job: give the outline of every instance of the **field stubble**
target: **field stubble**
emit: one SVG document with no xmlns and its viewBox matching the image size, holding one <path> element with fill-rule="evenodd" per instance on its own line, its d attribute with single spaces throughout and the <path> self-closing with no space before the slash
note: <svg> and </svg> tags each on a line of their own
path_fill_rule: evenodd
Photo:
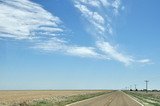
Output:
<svg viewBox="0 0 160 106">
<path fill-rule="evenodd" d="M 21 106 L 29 104 L 34 104 L 32 105 L 39 103 L 53 103 L 51 104 L 56 103 L 61 103 L 61 101 L 64 101 L 68 99 L 66 98 L 71 98 L 75 96 L 79 95 L 79 97 L 83 97 L 83 95 L 98 94 L 105 92 L 109 92 L 111 91 L 99 90 L 36 90 L 34 91 L 0 91 L 0 106 L 16 106 L 21 105 Z M 97 96 L 95 95 L 90 95 L 93 96 Z"/>
</svg>

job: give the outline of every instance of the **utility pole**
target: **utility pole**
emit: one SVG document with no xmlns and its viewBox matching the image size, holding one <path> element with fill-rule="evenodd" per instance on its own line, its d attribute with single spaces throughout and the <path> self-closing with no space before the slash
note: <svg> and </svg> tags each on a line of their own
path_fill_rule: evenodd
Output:
<svg viewBox="0 0 160 106">
<path fill-rule="evenodd" d="M 150 81 L 146 80 L 145 79 L 146 87 L 146 94 L 148 91 L 148 82 Z"/>
<path fill-rule="evenodd" d="M 137 89 L 136 85 L 137 86 L 135 83 L 135 92 Z"/>
<path fill-rule="evenodd" d="M 132 91 L 132 85 L 130 85 L 130 91 Z"/>
</svg>

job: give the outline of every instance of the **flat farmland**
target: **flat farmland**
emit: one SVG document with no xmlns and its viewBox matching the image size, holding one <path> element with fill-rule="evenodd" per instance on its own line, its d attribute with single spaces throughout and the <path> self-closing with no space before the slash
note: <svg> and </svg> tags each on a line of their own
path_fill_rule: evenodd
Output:
<svg viewBox="0 0 160 106">
<path fill-rule="evenodd" d="M 11 106 L 15 105 L 15 106 L 23 104 L 24 105 L 33 104 L 34 106 L 39 102 L 43 102 L 45 104 L 47 102 L 54 103 L 58 102 L 65 101 L 69 98 L 72 97 L 72 98 L 77 96 L 88 95 L 94 94 L 93 96 L 94 96 L 102 94 L 107 92 L 111 92 L 112 91 L 100 90 L 28 90 L 24 91 L 26 90 L 18 91 L 19 90 L 15 91 L 17 90 L 13 91 L 0 91 L 0 106 Z M 91 97 L 92 97 L 92 96 L 88 96 L 88 98 Z"/>
<path fill-rule="evenodd" d="M 138 101 L 140 101 L 146 106 L 160 106 L 160 92 L 154 92 L 148 91 L 148 93 L 147 93 L 143 91 L 136 91 L 138 92 L 132 91 L 125 91 L 126 93 L 133 96 L 138 99 L 140 100 Z"/>
</svg>

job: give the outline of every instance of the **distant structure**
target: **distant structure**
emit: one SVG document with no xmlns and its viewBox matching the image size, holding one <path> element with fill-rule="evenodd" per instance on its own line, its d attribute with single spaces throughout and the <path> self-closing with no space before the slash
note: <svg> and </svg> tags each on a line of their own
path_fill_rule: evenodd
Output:
<svg viewBox="0 0 160 106">
<path fill-rule="evenodd" d="M 146 80 L 145 81 L 146 87 L 145 91 L 146 89 L 146 94 L 148 91 L 148 82 L 150 81 Z"/>
<path fill-rule="evenodd" d="M 135 85 L 135 91 L 138 91 L 137 86 L 135 83 L 134 87 Z"/>
<path fill-rule="evenodd" d="M 130 91 L 134 91 L 132 89 L 132 85 L 130 85 Z"/>
</svg>

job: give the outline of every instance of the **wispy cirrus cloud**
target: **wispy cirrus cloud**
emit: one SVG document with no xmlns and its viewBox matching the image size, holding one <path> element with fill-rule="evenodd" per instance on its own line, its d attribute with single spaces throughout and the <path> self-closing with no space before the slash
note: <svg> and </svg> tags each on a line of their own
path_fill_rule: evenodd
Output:
<svg viewBox="0 0 160 106">
<path fill-rule="evenodd" d="M 38 35 L 38 34 L 42 35 L 46 33 L 51 34 L 62 32 L 64 30 L 60 27 L 61 23 L 61 20 L 57 17 L 53 15 L 47 11 L 42 8 L 42 6 L 27 0 L 2 0 L 0 4 L 0 22 L 1 20 L 0 29 L 0 36 L 3 37 L 10 37 L 18 39 L 31 39 Z"/>
<path fill-rule="evenodd" d="M 57 51 L 65 54 L 68 55 L 76 56 L 81 57 L 87 57 L 101 59 L 108 59 L 110 58 L 97 52 L 95 47 L 80 46 L 68 44 L 69 43 L 65 41 L 60 39 L 54 38 L 52 38 L 52 39 L 41 42 L 35 43 L 37 44 L 33 47 L 31 48 L 38 49 L 48 52 L 53 53 L 53 52 L 57 52 Z"/>
<path fill-rule="evenodd" d="M 128 65 L 132 63 L 133 61 L 134 63 L 134 59 L 130 56 L 123 54 L 117 51 L 119 50 L 115 49 L 117 48 L 111 45 L 109 44 L 111 43 L 105 42 L 97 42 L 97 45 L 101 51 L 102 50 L 106 55 L 110 55 L 108 56 L 110 57 L 125 64 L 126 65 Z"/>
<path fill-rule="evenodd" d="M 147 64 L 153 64 L 153 62 L 149 59 L 142 59 L 137 61 L 138 63 Z"/>
<path fill-rule="evenodd" d="M 112 20 L 112 18 L 118 16 L 119 12 L 120 11 L 122 7 L 125 7 L 121 4 L 121 0 L 89 0 L 73 0 L 74 4 L 74 5 L 81 13 L 82 17 L 84 17 L 90 24 L 91 25 L 86 24 L 87 28 L 86 28 L 88 32 L 95 36 L 95 37 L 99 39 L 103 39 L 106 38 L 106 35 L 113 35 L 113 31 L 114 33 L 112 26 L 114 20 Z M 101 36 L 96 36 L 99 35 Z"/>
<path fill-rule="evenodd" d="M 74 0 L 74 4 L 77 9 L 81 12 L 82 16 L 82 17 L 86 18 L 86 21 L 88 21 L 92 27 L 93 28 L 89 33 L 89 34 L 93 34 L 93 30 L 97 30 L 94 33 L 96 37 L 95 42 L 96 47 L 103 53 L 113 59 L 121 62 L 128 65 L 129 64 L 133 62 L 133 60 L 131 57 L 121 53 L 115 48 L 110 44 L 108 39 L 106 39 L 109 34 L 110 36 L 113 32 L 111 23 L 112 21 L 110 17 L 109 16 L 113 15 L 118 14 L 119 8 L 119 7 L 121 4 L 120 0 L 115 0 L 110 2 L 107 0 L 98 0 L 94 1 L 90 0 Z M 105 12 L 106 9 L 110 9 L 111 12 Z"/>
<path fill-rule="evenodd" d="M 121 53 L 118 49 L 111 45 L 107 36 L 112 35 L 114 31 L 112 27 L 113 22 L 112 17 L 118 17 L 119 11 L 122 5 L 120 0 L 73 0 L 73 4 L 79 11 L 81 15 L 87 23 L 85 26 L 89 35 L 94 36 L 95 42 L 95 46 L 84 46 L 73 44 L 67 40 L 63 35 L 68 34 L 64 25 L 61 19 L 53 14 L 44 9 L 43 6 L 28 0 L 1 0 L 0 3 L 0 38 L 11 38 L 20 40 L 24 39 L 31 40 L 34 46 L 32 48 L 52 53 L 56 52 L 60 52 L 67 55 L 77 56 L 82 57 L 86 57 L 109 60 L 112 59 L 124 63 L 126 66 L 135 62 L 146 64 L 151 61 L 148 59 L 136 60 L 131 56 Z"/>
<path fill-rule="evenodd" d="M 67 50 L 67 53 L 72 55 L 84 57 L 97 57 L 97 59 L 99 55 L 100 56 L 95 50 L 95 48 L 91 47 L 82 47 L 74 46 L 70 46 L 72 47 L 67 47 L 66 52 Z"/>
<path fill-rule="evenodd" d="M 127 55 L 122 53 L 116 48 L 112 45 L 111 45 L 107 36 L 111 35 L 113 34 L 113 30 L 112 25 L 114 21 L 112 18 L 114 17 L 116 18 L 120 12 L 119 12 L 122 7 L 124 7 L 121 2 L 121 0 L 73 0 L 74 4 L 74 5 L 80 12 L 82 16 L 83 17 L 87 20 L 84 20 L 90 23 L 90 27 L 87 23 L 87 27 L 91 28 L 91 30 L 89 30 L 89 34 L 92 35 L 96 36 L 95 39 L 95 44 L 98 50 L 99 50 L 104 54 L 111 58 L 112 59 L 123 63 L 126 65 L 128 65 L 136 62 L 139 61 L 139 63 L 148 63 L 149 61 L 145 59 L 143 60 L 135 60 L 133 56 Z"/>
<path fill-rule="evenodd" d="M 105 22 L 104 18 L 97 12 L 94 12 L 90 10 L 89 9 L 86 5 L 81 4 L 80 2 L 76 2 L 75 7 L 79 9 L 82 14 L 87 20 L 90 24 L 94 26 L 94 30 L 95 29 L 97 33 L 102 34 L 105 32 L 105 27 L 104 29 Z"/>
<path fill-rule="evenodd" d="M 66 54 L 84 57 L 97 57 L 98 55 L 99 54 L 94 51 L 93 47 L 83 47 L 74 45 L 70 45 L 67 41 L 60 39 L 64 36 L 58 36 L 62 34 L 64 34 L 64 30 L 63 23 L 60 19 L 59 17 L 55 16 L 49 12 L 44 9 L 41 5 L 34 3 L 28 0 L 2 0 L 0 4 L 0 22 L 1 20 L 0 29 L 0 37 L 8 38 L 23 39 L 32 39 L 33 44 L 34 42 L 34 47 L 31 48 L 34 48 L 39 49 L 45 51 L 51 52 L 60 51 Z"/>
</svg>

